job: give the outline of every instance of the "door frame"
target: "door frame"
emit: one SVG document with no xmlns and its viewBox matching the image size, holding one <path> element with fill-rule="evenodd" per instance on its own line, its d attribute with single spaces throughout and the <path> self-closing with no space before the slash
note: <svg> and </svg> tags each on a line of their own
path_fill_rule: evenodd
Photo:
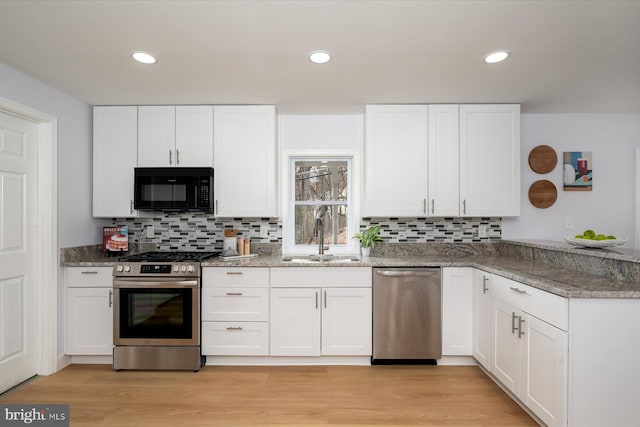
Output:
<svg viewBox="0 0 640 427">
<path fill-rule="evenodd" d="M 58 151 L 57 126 L 57 117 L 7 99 L 0 97 L 0 112 L 18 117 L 36 124 L 37 128 L 37 215 L 37 226 L 35 256 L 35 271 L 33 275 L 36 288 L 37 326 L 37 337 L 39 357 L 38 368 L 38 375 L 50 375 L 58 370 L 58 293 L 57 187 L 57 155 Z"/>
</svg>

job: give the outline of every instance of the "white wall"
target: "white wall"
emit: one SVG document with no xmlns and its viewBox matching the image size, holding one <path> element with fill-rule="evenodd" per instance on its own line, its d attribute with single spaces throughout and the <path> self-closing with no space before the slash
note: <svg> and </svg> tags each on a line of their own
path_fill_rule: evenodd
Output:
<svg viewBox="0 0 640 427">
<path fill-rule="evenodd" d="M 640 114 L 522 114 L 521 119 L 522 187 L 521 216 L 516 218 L 504 218 L 502 225 L 503 239 L 542 239 L 562 241 L 563 237 L 578 234 L 589 227 L 598 232 L 629 238 L 626 248 L 634 248 L 635 220 L 635 149 L 640 146 Z M 593 192 L 563 192 L 562 165 L 562 155 L 564 151 L 593 151 Z M 558 196 L 556 203 L 549 209 L 534 208 L 528 200 L 528 188 L 537 179 L 548 179 L 556 185 Z M 528 165 L 528 156 L 531 149 L 542 144 L 555 148 L 559 163 L 551 173 L 544 175 L 535 174 Z M 565 230 L 565 219 L 569 215 L 573 223 L 573 230 Z"/>
<path fill-rule="evenodd" d="M 0 96 L 54 116 L 58 117 L 58 244 L 60 248 L 101 243 L 101 227 L 104 221 L 92 219 L 92 108 L 91 106 L 0 63 Z"/>
<path fill-rule="evenodd" d="M 315 116 L 295 115 L 280 116 L 279 142 L 281 150 L 297 150 L 314 149 L 319 151 L 337 149 L 354 150 L 360 153 L 363 135 L 363 115 L 319 115 Z"/>
</svg>

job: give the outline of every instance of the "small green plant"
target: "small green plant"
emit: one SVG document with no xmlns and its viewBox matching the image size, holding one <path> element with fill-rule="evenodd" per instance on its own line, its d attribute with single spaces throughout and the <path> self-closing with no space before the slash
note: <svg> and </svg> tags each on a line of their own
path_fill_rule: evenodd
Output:
<svg viewBox="0 0 640 427">
<path fill-rule="evenodd" d="M 380 231 L 380 226 L 372 226 L 367 229 L 362 233 L 359 232 L 354 234 L 353 238 L 357 238 L 360 242 L 361 246 L 364 248 L 372 248 L 379 242 L 383 240 L 379 235 Z"/>
</svg>

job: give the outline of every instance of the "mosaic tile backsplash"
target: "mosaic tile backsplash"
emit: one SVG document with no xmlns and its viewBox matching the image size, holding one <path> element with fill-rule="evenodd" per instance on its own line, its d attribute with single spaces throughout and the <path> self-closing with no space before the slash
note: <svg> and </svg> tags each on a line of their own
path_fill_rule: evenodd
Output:
<svg viewBox="0 0 640 427">
<path fill-rule="evenodd" d="M 113 219 L 113 225 L 125 225 L 129 227 L 129 238 L 131 243 L 156 243 L 158 250 L 195 250 L 222 251 L 224 229 L 238 228 L 238 235 L 250 238 L 252 243 L 282 243 L 282 221 L 277 218 L 216 218 L 210 214 L 202 213 L 180 213 L 158 212 L 152 217 L 129 219 Z M 501 241 L 501 218 L 432 218 L 428 219 L 408 218 L 363 218 L 361 222 L 361 231 L 372 225 L 381 225 L 381 236 L 386 243 L 425 243 L 429 242 L 464 243 Z M 150 225 L 154 228 L 154 237 L 150 239 L 145 237 L 145 228 Z M 486 237 L 479 237 L 479 226 L 484 226 L 486 230 Z"/>
<path fill-rule="evenodd" d="M 361 232 L 370 226 L 381 225 L 380 235 L 385 243 L 402 243 L 406 242 L 413 243 L 438 242 L 457 243 L 489 242 L 501 240 L 501 218 L 430 218 L 426 219 L 412 218 L 363 218 L 360 225 Z M 482 225 L 486 231 L 486 236 L 481 238 L 479 232 Z"/>
</svg>

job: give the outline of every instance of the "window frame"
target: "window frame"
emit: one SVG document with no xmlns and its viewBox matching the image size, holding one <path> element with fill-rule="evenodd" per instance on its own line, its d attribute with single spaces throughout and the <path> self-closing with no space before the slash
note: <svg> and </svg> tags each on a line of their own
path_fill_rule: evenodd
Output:
<svg viewBox="0 0 640 427">
<path fill-rule="evenodd" d="M 320 161 L 346 161 L 348 166 L 347 201 L 343 204 L 347 205 L 347 242 L 343 245 L 328 245 L 329 249 L 325 250 L 325 254 L 346 255 L 356 255 L 359 251 L 359 242 L 355 239 L 351 238 L 359 229 L 361 187 L 360 182 L 359 155 L 356 151 L 344 150 L 319 151 L 314 150 L 283 151 L 281 161 L 281 189 L 282 201 L 281 205 L 282 219 L 282 253 L 286 255 L 292 254 L 299 255 L 304 254 L 309 255 L 318 253 L 319 245 L 295 245 L 295 193 L 294 189 L 295 177 L 295 161 L 305 160 Z"/>
</svg>

